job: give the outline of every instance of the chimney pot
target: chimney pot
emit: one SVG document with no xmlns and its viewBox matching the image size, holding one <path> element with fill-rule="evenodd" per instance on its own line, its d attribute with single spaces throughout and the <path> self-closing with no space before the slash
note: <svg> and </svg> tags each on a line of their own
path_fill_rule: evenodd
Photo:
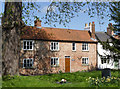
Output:
<svg viewBox="0 0 120 89">
<path fill-rule="evenodd" d="M 85 27 L 88 27 L 88 24 L 86 22 Z"/>
<path fill-rule="evenodd" d="M 90 21 L 89 26 L 91 26 L 91 22 Z"/>
</svg>

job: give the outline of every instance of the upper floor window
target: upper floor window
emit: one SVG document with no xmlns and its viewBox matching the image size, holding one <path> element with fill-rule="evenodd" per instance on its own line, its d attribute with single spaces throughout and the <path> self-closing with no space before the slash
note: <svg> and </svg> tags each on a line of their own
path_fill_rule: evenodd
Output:
<svg viewBox="0 0 120 89">
<path fill-rule="evenodd" d="M 82 60 L 82 64 L 87 64 L 88 66 L 88 61 L 89 61 L 88 57 L 83 57 Z"/>
<path fill-rule="evenodd" d="M 51 66 L 58 66 L 59 64 L 59 58 L 57 57 L 51 57 Z"/>
<path fill-rule="evenodd" d="M 82 50 L 84 51 L 88 51 L 89 50 L 88 43 L 82 43 Z"/>
<path fill-rule="evenodd" d="M 31 58 L 27 58 L 29 59 L 23 59 L 23 67 L 26 68 L 31 68 L 33 65 L 33 59 Z"/>
<path fill-rule="evenodd" d="M 74 43 L 72 43 L 72 51 L 76 51 L 76 44 Z"/>
<path fill-rule="evenodd" d="M 23 43 L 23 50 L 33 50 L 33 41 L 31 40 L 24 40 Z"/>
<path fill-rule="evenodd" d="M 55 51 L 59 50 L 59 43 L 57 42 L 51 42 L 51 47 L 49 48 L 53 51 Z"/>
</svg>

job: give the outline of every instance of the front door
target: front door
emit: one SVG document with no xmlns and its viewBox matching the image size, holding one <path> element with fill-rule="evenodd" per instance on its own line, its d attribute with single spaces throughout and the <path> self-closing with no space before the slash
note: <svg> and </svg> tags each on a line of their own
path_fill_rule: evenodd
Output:
<svg viewBox="0 0 120 89">
<path fill-rule="evenodd" d="M 70 56 L 65 56 L 65 72 L 70 72 Z"/>
</svg>

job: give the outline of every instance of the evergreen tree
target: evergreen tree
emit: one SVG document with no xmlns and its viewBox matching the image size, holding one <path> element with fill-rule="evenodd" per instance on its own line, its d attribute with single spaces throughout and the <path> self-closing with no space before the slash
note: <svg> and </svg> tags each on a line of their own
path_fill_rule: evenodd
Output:
<svg viewBox="0 0 120 89">
<path fill-rule="evenodd" d="M 110 8 L 111 14 L 111 20 L 112 20 L 116 23 L 113 25 L 114 29 L 112 30 L 119 31 L 120 33 L 120 2 L 115 2 L 113 3 L 112 3 Z M 120 37 L 120 34 L 118 34 L 119 35 Z"/>
<path fill-rule="evenodd" d="M 109 25 L 111 30 L 114 31 L 115 34 L 119 36 L 117 37 L 120 37 L 120 34 L 119 35 L 118 32 L 120 33 L 120 6 L 120 2 L 114 2 L 110 3 L 110 8 L 111 16 L 111 20 L 112 20 L 116 23 L 112 25 L 113 24 Z M 111 46 L 107 40 L 107 42 L 103 42 L 102 44 L 104 48 L 105 49 L 110 51 L 111 53 L 111 58 L 114 58 L 114 62 L 117 62 L 117 64 L 120 58 L 120 39 L 118 39 L 113 36 L 111 36 L 112 41 L 112 45 Z"/>
</svg>

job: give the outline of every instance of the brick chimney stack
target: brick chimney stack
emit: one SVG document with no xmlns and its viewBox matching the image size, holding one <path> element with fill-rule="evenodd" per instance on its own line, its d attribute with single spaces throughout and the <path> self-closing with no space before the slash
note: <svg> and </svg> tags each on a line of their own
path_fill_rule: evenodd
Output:
<svg viewBox="0 0 120 89">
<path fill-rule="evenodd" d="M 107 29 L 107 34 L 113 36 L 114 33 L 112 29 L 111 31 L 112 25 L 112 23 L 109 23 Z"/>
<path fill-rule="evenodd" d="M 42 21 L 38 19 L 37 18 L 34 22 L 34 26 L 37 28 L 42 28 L 41 23 Z"/>
<path fill-rule="evenodd" d="M 95 24 L 96 23 L 92 22 L 91 34 L 91 36 L 94 40 L 95 38 Z"/>
</svg>

